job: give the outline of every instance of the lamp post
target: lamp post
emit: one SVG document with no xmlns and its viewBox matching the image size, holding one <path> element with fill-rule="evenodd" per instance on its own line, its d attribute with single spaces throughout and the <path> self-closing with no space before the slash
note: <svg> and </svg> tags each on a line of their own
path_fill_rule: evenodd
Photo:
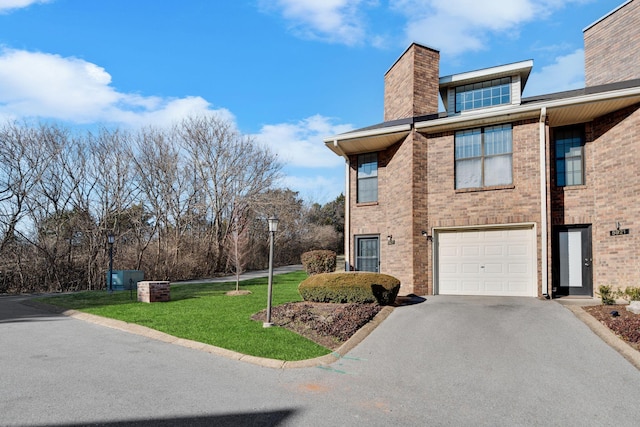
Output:
<svg viewBox="0 0 640 427">
<path fill-rule="evenodd" d="M 278 228 L 278 224 L 279 220 L 274 216 L 268 218 L 268 227 L 270 235 L 269 267 L 268 284 L 267 309 L 266 318 L 266 322 L 263 323 L 263 327 L 267 328 L 273 326 L 271 319 L 272 292 L 273 274 L 273 267 L 274 245 L 274 235 Z"/>
<path fill-rule="evenodd" d="M 109 259 L 110 257 L 109 266 L 109 288 L 107 292 L 112 293 L 113 289 L 112 287 L 113 275 L 112 270 L 113 272 L 113 246 L 115 239 L 115 238 L 112 232 L 109 232 L 107 239 L 109 246 Z"/>
</svg>

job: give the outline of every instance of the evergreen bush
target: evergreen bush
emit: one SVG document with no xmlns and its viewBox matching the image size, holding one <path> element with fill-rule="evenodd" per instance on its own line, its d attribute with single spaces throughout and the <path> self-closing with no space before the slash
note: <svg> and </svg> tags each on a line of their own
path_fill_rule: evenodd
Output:
<svg viewBox="0 0 640 427">
<path fill-rule="evenodd" d="M 336 267 L 336 259 L 337 257 L 336 252 L 329 250 L 313 250 L 302 254 L 301 261 L 306 272 L 310 275 L 314 275 L 322 273 L 330 273 L 335 271 Z"/>
<path fill-rule="evenodd" d="M 381 305 L 390 305 L 394 303 L 400 289 L 400 281 L 392 276 L 378 273 L 362 272 L 342 272 L 338 273 L 321 273 L 310 276 L 299 285 L 298 289 L 304 301 L 342 303 L 377 303 Z"/>
</svg>

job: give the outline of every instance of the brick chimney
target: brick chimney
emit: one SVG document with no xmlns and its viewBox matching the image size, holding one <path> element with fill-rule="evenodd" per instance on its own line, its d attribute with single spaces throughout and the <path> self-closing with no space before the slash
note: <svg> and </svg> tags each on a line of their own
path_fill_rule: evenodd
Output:
<svg viewBox="0 0 640 427">
<path fill-rule="evenodd" d="M 585 81 L 587 87 L 640 78 L 640 0 L 632 0 L 623 4 L 588 27 L 584 29 L 585 67 Z"/>
<path fill-rule="evenodd" d="M 384 110 L 384 121 L 388 121 L 437 113 L 438 109 L 439 83 L 439 51 L 417 44 L 413 43 L 394 64 L 385 75 Z"/>
</svg>

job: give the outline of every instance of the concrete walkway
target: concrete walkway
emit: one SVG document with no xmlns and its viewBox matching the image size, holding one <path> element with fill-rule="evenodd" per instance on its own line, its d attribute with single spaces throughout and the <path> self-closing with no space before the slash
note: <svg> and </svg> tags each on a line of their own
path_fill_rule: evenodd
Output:
<svg viewBox="0 0 640 427">
<path fill-rule="evenodd" d="M 458 297 L 434 296 L 421 303 L 396 308 L 383 323 L 349 353 L 332 364 L 300 369 L 271 369 L 92 324 L 20 304 L 21 297 L 0 297 L 0 425 L 42 426 L 47 425 L 150 425 L 381 426 L 397 425 L 506 426 L 597 426 L 601 425 L 636 426 L 640 415 L 640 372 L 604 342 L 565 307 L 554 302 L 528 298 Z"/>
<path fill-rule="evenodd" d="M 228 276 L 193 280 L 172 282 L 172 284 L 188 284 L 211 283 L 231 282 L 236 280 L 236 275 Z M 273 275 L 289 273 L 290 272 L 303 270 L 303 266 L 301 264 L 297 265 L 292 265 L 277 267 L 273 267 Z M 259 270 L 255 271 L 251 271 L 240 274 L 240 280 L 246 280 L 268 276 L 268 270 Z"/>
</svg>

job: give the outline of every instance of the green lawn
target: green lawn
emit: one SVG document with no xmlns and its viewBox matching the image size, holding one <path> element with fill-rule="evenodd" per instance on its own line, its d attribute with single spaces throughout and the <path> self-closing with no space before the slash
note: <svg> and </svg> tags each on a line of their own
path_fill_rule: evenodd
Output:
<svg viewBox="0 0 640 427">
<path fill-rule="evenodd" d="M 265 309 L 267 298 L 267 277 L 241 282 L 240 289 L 252 291 L 250 295 L 240 296 L 226 296 L 225 292 L 235 289 L 235 282 L 206 284 L 171 285 L 171 302 L 157 303 L 137 303 L 135 292 L 131 301 L 129 291 L 121 291 L 110 294 L 104 291 L 90 291 L 39 299 L 45 303 L 146 326 L 179 337 L 209 344 L 249 355 L 291 361 L 312 358 L 328 354 L 330 350 L 284 328 L 279 327 L 263 328 L 262 323 L 250 319 L 251 315 Z M 295 301 L 302 301 L 297 289 L 298 284 L 308 276 L 304 271 L 274 276 L 273 287 L 273 306 Z"/>
</svg>

